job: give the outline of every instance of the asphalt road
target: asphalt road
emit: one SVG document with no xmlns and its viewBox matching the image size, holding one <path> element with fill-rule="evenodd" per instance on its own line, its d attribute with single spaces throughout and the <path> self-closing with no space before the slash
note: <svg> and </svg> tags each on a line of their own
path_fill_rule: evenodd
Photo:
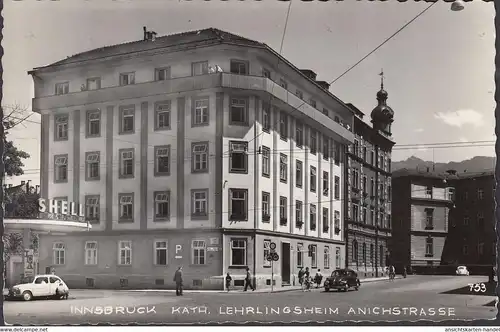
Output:
<svg viewBox="0 0 500 332">
<path fill-rule="evenodd" d="M 486 282 L 487 277 L 423 276 L 411 276 L 406 279 L 374 282 L 363 284 L 359 291 L 342 292 L 317 290 L 309 292 L 295 291 L 276 293 L 235 292 L 231 293 L 186 293 L 181 298 L 170 292 L 135 292 L 103 290 L 72 290 L 69 300 L 8 301 L 3 304 L 6 323 L 26 325 L 104 323 L 136 323 L 140 324 L 216 322 L 273 322 L 342 321 L 346 320 L 365 321 L 433 320 L 466 319 L 493 319 L 496 314 L 496 308 L 484 305 L 492 301 L 495 297 L 470 294 L 460 295 L 440 293 L 466 286 L 470 283 Z"/>
</svg>

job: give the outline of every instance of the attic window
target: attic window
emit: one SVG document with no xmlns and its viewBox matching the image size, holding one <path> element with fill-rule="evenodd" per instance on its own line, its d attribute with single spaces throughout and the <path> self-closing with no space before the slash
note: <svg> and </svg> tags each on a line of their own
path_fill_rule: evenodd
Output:
<svg viewBox="0 0 500 332">
<path fill-rule="evenodd" d="M 243 75 L 248 75 L 249 73 L 249 65 L 248 61 L 238 60 L 231 60 L 230 67 L 230 72 L 234 74 Z"/>
</svg>

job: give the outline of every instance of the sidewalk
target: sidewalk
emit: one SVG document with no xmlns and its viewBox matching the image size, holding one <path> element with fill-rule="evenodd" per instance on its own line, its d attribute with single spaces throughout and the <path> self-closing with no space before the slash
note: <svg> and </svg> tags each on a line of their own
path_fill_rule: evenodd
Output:
<svg viewBox="0 0 500 332">
<path fill-rule="evenodd" d="M 254 294 L 263 293 L 267 293 L 274 292 L 272 293 L 295 291 L 300 291 L 302 286 L 285 286 L 283 287 L 275 287 L 271 291 L 271 287 L 267 288 L 261 288 L 254 291 L 250 289 L 246 292 L 241 289 L 231 290 L 229 292 L 221 290 L 185 290 L 182 292 L 188 294 L 195 293 L 223 293 L 228 294 L 243 293 L 250 293 Z M 138 292 L 161 293 L 174 293 L 176 290 L 150 289 L 146 289 L 142 290 L 138 289 L 139 290 L 120 290 L 126 292 Z M 370 278 L 360 279 L 361 283 L 361 287 L 365 283 L 388 281 L 388 277 L 381 277 L 377 278 Z M 319 291 L 323 290 L 323 287 L 315 288 L 315 287 L 310 289 L 313 291 Z M 402 279 L 402 276 L 396 276 L 395 279 Z"/>
</svg>

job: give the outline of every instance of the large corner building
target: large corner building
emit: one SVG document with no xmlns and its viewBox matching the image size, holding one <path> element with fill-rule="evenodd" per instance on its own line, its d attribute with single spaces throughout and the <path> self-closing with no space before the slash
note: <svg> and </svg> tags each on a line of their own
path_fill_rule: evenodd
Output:
<svg viewBox="0 0 500 332">
<path fill-rule="evenodd" d="M 186 288 L 223 289 L 222 276 L 228 271 L 233 277 L 235 286 L 242 285 L 246 267 L 250 268 L 258 288 L 271 284 L 271 264 L 265 259 L 271 242 L 276 243 L 279 260 L 274 265 L 275 284 L 297 284 L 298 267 L 320 269 L 325 273 L 345 265 L 343 187 L 345 182 L 344 151 L 353 141 L 354 111 L 329 92 L 327 82 L 317 81 L 315 72 L 297 68 L 266 45 L 215 29 L 208 29 L 156 38 L 146 31 L 144 40 L 101 48 L 75 55 L 50 65 L 31 70 L 35 88 L 33 110 L 42 115 L 41 158 L 41 197 L 84 204 L 92 229 L 82 233 L 53 233 L 40 235 L 40 268 L 53 269 L 72 287 L 171 287 L 173 273 L 180 264 L 184 267 L 184 283 Z"/>
<path fill-rule="evenodd" d="M 345 210 L 346 245 L 348 246 L 346 252 L 348 267 L 358 272 L 359 277 L 376 277 L 384 275 L 384 268 L 389 265 L 390 255 L 389 250 L 391 235 L 391 152 L 395 143 L 392 139 L 391 127 L 394 119 L 394 112 L 387 104 L 388 93 L 384 90 L 382 77 L 381 89 L 377 94 L 378 104 L 371 113 L 371 126 L 363 120 L 363 113 L 354 106 L 349 106 L 355 111 L 354 124 L 354 144 L 349 146 L 346 163 Z"/>
</svg>

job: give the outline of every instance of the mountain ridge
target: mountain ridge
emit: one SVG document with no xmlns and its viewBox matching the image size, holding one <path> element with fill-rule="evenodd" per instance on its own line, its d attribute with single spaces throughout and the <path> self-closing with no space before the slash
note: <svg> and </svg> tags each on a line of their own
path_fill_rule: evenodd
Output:
<svg viewBox="0 0 500 332">
<path fill-rule="evenodd" d="M 405 160 L 392 162 L 391 165 L 393 171 L 406 168 L 407 169 L 419 169 L 423 170 L 428 168 L 437 172 L 444 172 L 448 170 L 455 170 L 459 173 L 468 172 L 479 172 L 493 170 L 495 166 L 495 157 L 481 156 L 476 156 L 470 159 L 457 162 L 453 161 L 446 163 L 434 163 L 431 161 L 425 161 L 415 156 L 411 156 Z"/>
</svg>

